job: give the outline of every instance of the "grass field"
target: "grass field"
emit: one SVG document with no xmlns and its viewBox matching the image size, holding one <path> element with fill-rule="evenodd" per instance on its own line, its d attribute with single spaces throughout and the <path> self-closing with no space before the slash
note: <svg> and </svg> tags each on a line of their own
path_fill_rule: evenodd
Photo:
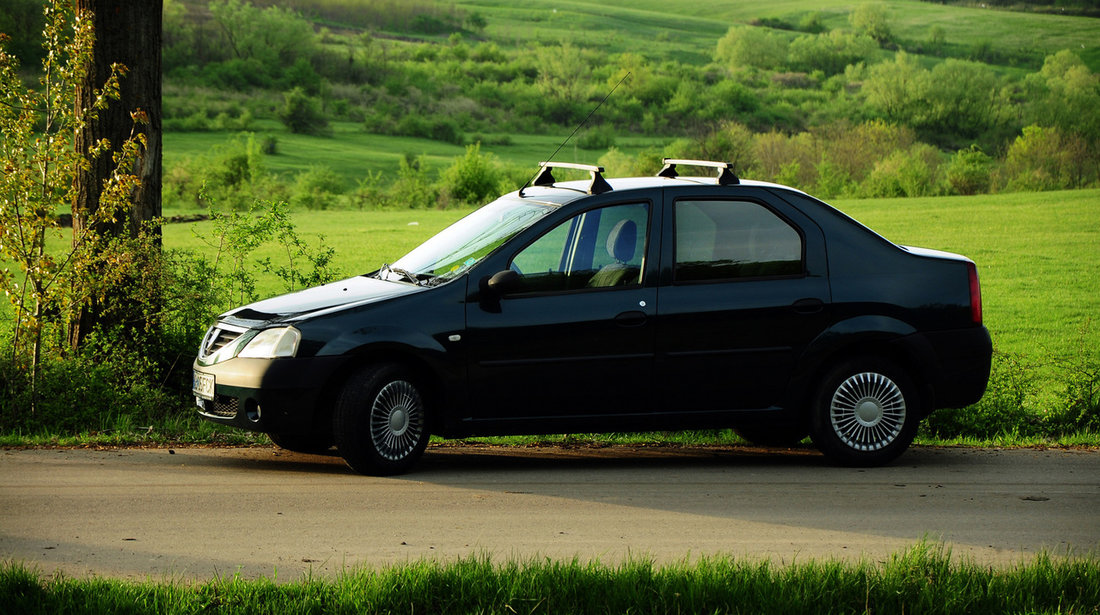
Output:
<svg viewBox="0 0 1100 615">
<path fill-rule="evenodd" d="M 488 556 L 470 557 L 447 563 L 420 561 L 374 570 L 354 570 L 333 579 L 304 578 L 281 584 L 269 579 L 247 580 L 229 576 L 202 583 L 53 578 L 45 581 L 20 564 L 0 563 L 0 600 L 10 612 L 31 615 L 41 613 L 291 613 L 301 615 L 316 613 L 853 613 L 1095 613 L 1100 599 L 1100 565 L 1095 557 L 1056 558 L 1042 555 L 1020 564 L 996 568 L 953 560 L 946 549 L 921 543 L 880 563 L 801 560 L 793 563 L 715 557 L 659 567 L 643 558 L 618 565 L 537 559 L 496 563 Z"/>
</svg>

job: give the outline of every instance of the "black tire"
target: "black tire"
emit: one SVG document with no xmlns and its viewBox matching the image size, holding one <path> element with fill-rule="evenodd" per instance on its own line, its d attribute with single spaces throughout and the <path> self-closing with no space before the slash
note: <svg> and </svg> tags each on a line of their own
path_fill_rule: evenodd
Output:
<svg viewBox="0 0 1100 615">
<path fill-rule="evenodd" d="M 333 444 L 333 438 L 327 434 L 303 434 L 281 433 L 268 433 L 267 435 L 272 442 L 280 448 L 291 451 L 310 454 L 329 454 Z"/>
<path fill-rule="evenodd" d="M 829 372 L 821 382 L 811 407 L 811 437 L 816 446 L 830 459 L 842 465 L 864 467 L 883 465 L 897 458 L 907 449 L 916 433 L 921 414 L 917 390 L 907 373 L 888 360 L 870 357 L 847 360 Z"/>
<path fill-rule="evenodd" d="M 736 426 L 734 430 L 740 437 L 755 445 L 767 447 L 790 447 L 796 445 L 809 435 L 809 425 L 796 423 L 770 424 L 758 424 L 754 423 Z"/>
<path fill-rule="evenodd" d="M 391 475 L 405 472 L 414 465 L 424 451 L 430 436 L 428 428 L 428 411 L 423 392 L 415 377 L 404 367 L 394 364 L 381 364 L 366 367 L 352 375 L 339 394 L 334 411 L 334 434 L 338 452 L 352 469 L 362 474 L 379 475 Z"/>
</svg>

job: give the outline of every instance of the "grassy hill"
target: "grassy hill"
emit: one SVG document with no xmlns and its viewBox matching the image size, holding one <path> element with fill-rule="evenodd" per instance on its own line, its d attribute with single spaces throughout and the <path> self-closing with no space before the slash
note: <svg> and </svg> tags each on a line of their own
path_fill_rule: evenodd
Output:
<svg viewBox="0 0 1100 615">
<path fill-rule="evenodd" d="M 547 156 L 629 74 L 562 154 L 568 161 L 595 162 L 614 145 L 620 155 L 711 157 L 742 161 L 738 172 L 839 196 L 880 196 L 898 192 L 902 179 L 891 176 L 871 187 L 864 184 L 878 165 L 884 174 L 925 173 L 919 195 L 958 192 L 945 181 L 950 154 L 977 144 L 987 158 L 982 190 L 1017 190 L 1084 187 L 1100 180 L 1100 19 L 903 0 L 876 3 L 890 34 L 872 43 L 850 20 L 860 3 L 836 1 L 716 2 L 671 5 L 654 0 L 566 1 L 548 5 L 505 0 L 376 2 L 366 5 L 350 0 L 260 0 L 232 15 L 205 0 L 168 0 L 165 33 L 165 159 L 170 188 L 178 177 L 207 174 L 198 159 L 243 130 L 279 141 L 263 165 L 289 185 L 300 172 L 318 167 L 337 176 L 331 190 L 346 195 L 368 179 L 385 187 L 396 181 L 402 162 L 420 156 L 432 180 L 473 142 L 504 164 L 527 168 Z M 851 142 L 860 150 L 856 128 L 876 120 L 898 128 L 889 146 L 858 164 L 838 160 L 837 143 Z M 775 47 L 777 56 L 753 62 L 718 50 L 734 26 Z M 297 91 L 323 128 L 313 133 L 284 127 L 288 92 Z M 786 138 L 777 160 L 758 160 L 759 140 L 726 134 L 744 125 L 752 135 L 778 134 Z M 1027 125 L 1055 130 L 1035 137 L 1022 163 L 1008 151 Z M 276 52 L 270 38 L 295 30 L 300 38 Z M 1043 64 L 1065 49 L 1073 53 L 1045 70 Z M 829 177 L 820 167 L 839 163 L 844 174 Z M 1065 161 L 1040 151 L 1072 152 Z M 171 175 L 182 164 L 192 164 L 185 174 Z M 935 149 L 912 150 L 914 141 Z M 784 163 L 800 165 L 781 174 Z"/>
<path fill-rule="evenodd" d="M 672 4 L 661 0 L 566 1 L 536 7 L 513 0 L 456 1 L 455 5 L 467 11 L 483 13 L 487 19 L 486 36 L 491 40 L 518 45 L 564 40 L 613 53 L 633 52 L 695 64 L 709 63 L 716 42 L 732 24 L 754 24 L 768 19 L 796 26 L 809 14 L 819 13 L 822 25 L 829 29 L 846 27 L 853 7 L 862 3 L 851 0 L 777 0 L 766 2 L 747 2 L 732 0 Z M 1100 70 L 1100 20 L 1084 17 L 1016 12 L 906 0 L 892 0 L 879 3 L 888 10 L 891 26 L 903 46 L 926 41 L 933 27 L 941 27 L 947 41 L 959 47 L 984 43 L 1003 57 L 1032 56 L 1039 63 L 1044 55 L 1063 49 L 1078 49 L 1094 71 Z"/>
</svg>

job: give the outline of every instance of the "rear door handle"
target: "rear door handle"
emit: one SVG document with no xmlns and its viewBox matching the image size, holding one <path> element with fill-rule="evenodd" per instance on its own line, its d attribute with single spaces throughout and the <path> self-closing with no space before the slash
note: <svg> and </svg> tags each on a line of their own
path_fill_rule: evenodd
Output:
<svg viewBox="0 0 1100 615">
<path fill-rule="evenodd" d="M 815 298 L 803 298 L 793 303 L 792 306 L 795 312 L 802 314 L 813 314 L 821 312 L 824 307 L 824 303 L 821 299 Z"/>
<path fill-rule="evenodd" d="M 637 327 L 643 325 L 647 319 L 647 315 L 641 311 L 633 310 L 635 311 L 629 311 L 618 314 L 615 318 L 616 323 L 620 326 L 627 327 Z"/>
</svg>

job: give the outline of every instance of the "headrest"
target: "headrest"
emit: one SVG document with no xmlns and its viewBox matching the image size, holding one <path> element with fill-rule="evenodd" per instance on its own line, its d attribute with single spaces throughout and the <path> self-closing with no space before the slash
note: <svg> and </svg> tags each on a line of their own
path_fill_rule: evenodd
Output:
<svg viewBox="0 0 1100 615">
<path fill-rule="evenodd" d="M 621 220 L 612 228 L 608 236 L 606 247 L 610 256 L 617 261 L 622 262 L 627 262 L 633 259 L 634 255 L 637 237 L 637 227 L 634 221 L 630 220 Z"/>
</svg>

